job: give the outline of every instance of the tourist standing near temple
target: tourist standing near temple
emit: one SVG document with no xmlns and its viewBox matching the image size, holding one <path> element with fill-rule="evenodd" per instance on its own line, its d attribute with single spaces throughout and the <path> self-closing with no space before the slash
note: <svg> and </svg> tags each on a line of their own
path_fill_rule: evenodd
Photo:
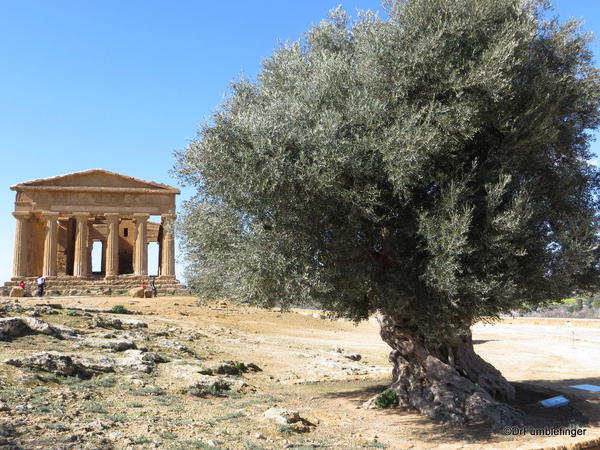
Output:
<svg viewBox="0 0 600 450">
<path fill-rule="evenodd" d="M 45 280 L 46 279 L 42 276 L 41 276 L 37 278 L 37 296 L 41 297 L 44 296 Z"/>
</svg>

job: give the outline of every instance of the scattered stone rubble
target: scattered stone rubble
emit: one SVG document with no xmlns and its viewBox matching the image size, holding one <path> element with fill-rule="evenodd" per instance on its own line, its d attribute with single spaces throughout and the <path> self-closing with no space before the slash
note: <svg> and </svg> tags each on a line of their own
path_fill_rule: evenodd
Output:
<svg viewBox="0 0 600 450">
<path fill-rule="evenodd" d="M 167 322 L 162 325 L 149 327 L 147 322 L 131 317 L 124 317 L 107 311 L 78 309 L 54 305 L 20 306 L 12 302 L 0 303 L 0 316 L 10 313 L 11 317 L 0 318 L 0 341 L 11 342 L 23 336 L 43 335 L 55 339 L 60 350 L 36 351 L 28 350 L 3 361 L 6 365 L 19 368 L 14 377 L 27 385 L 46 386 L 53 390 L 62 383 L 63 377 L 74 377 L 82 379 L 91 386 L 103 386 L 122 385 L 124 390 L 137 390 L 142 395 L 156 396 L 156 402 L 170 395 L 179 395 L 197 402 L 223 402 L 228 397 L 260 393 L 255 377 L 261 377 L 262 368 L 250 361 L 219 360 L 219 353 L 215 352 L 215 342 L 231 345 L 250 345 L 268 342 L 268 338 L 246 334 L 242 331 L 215 326 L 200 330 L 192 330 Z M 67 402 L 80 406 L 64 409 L 69 418 L 63 421 L 47 418 L 63 440 L 44 444 L 61 448 L 86 448 L 81 443 L 93 438 L 96 448 L 129 448 L 126 433 L 116 430 L 122 423 L 102 415 L 92 421 L 77 422 L 77 418 L 83 414 L 80 402 L 93 402 L 97 399 L 93 389 L 75 393 L 66 389 L 59 400 L 48 399 L 46 407 Z M 302 382 L 341 378 L 347 375 L 361 375 L 387 373 L 389 369 L 366 365 L 359 354 L 337 349 L 335 351 L 313 350 L 298 355 L 306 360 L 299 375 L 281 376 L 276 381 Z M 294 410 L 282 408 L 270 408 L 259 414 L 271 427 L 284 426 L 291 432 L 303 433 L 312 431 L 319 421 Z M 18 404 L 0 401 L 0 410 L 16 417 L 32 417 L 34 406 L 24 398 Z M 14 442 L 15 431 L 23 427 L 18 421 L 7 422 L 5 429 L 0 418 L 0 445 Z M 35 316 L 51 314 L 69 316 L 67 323 L 79 323 L 81 328 L 70 328 L 40 320 Z M 159 419 L 161 410 L 159 405 L 148 417 Z M 160 428 L 148 425 L 147 432 L 159 432 Z M 267 439 L 264 434 L 256 431 L 257 440 Z M 262 380 L 275 379 L 267 373 Z M 41 338 L 48 342 L 56 342 L 51 339 Z M 148 443 L 149 448 L 158 446 Z M 43 442 L 37 445 L 44 448 Z"/>
</svg>

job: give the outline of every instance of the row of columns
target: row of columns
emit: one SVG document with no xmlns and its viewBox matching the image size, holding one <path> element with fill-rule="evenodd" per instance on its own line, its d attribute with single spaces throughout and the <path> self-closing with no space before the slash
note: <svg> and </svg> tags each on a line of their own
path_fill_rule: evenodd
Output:
<svg viewBox="0 0 600 450">
<path fill-rule="evenodd" d="M 89 230 L 88 221 L 91 214 L 82 212 L 72 214 L 76 221 L 76 228 L 73 276 L 83 278 L 87 276 L 88 264 L 88 236 Z M 47 212 L 42 214 L 46 222 L 45 229 L 43 264 L 43 277 L 55 277 L 57 272 L 58 213 Z M 13 212 L 16 219 L 15 247 L 13 269 L 13 277 L 20 278 L 27 276 L 27 249 L 29 236 L 27 236 L 27 222 L 32 214 L 28 212 Z M 133 256 L 134 276 L 148 276 L 147 228 L 148 214 L 134 214 L 135 232 L 135 240 Z M 105 213 L 108 227 L 105 276 L 109 278 L 117 276 L 119 268 L 119 221 L 121 216 L 116 213 Z M 172 214 L 162 215 L 161 222 L 163 229 L 161 247 L 161 277 L 175 278 L 174 236 L 172 230 L 172 223 L 176 216 Z"/>
</svg>

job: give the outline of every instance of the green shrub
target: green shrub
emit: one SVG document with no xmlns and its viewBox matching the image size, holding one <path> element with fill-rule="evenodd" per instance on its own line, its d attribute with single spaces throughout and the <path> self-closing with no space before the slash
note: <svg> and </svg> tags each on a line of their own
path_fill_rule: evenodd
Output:
<svg viewBox="0 0 600 450">
<path fill-rule="evenodd" d="M 71 316 L 80 316 L 80 313 L 78 311 L 69 309 L 65 313 L 66 315 Z"/>
<path fill-rule="evenodd" d="M 91 402 L 87 404 L 86 404 L 85 408 L 87 412 L 105 414 L 107 413 L 107 411 L 102 404 L 95 402 Z"/>
<path fill-rule="evenodd" d="M 131 314 L 131 311 L 125 308 L 125 306 L 121 305 L 114 305 L 110 310 L 111 313 L 120 314 Z"/>
<path fill-rule="evenodd" d="M 140 402 L 134 401 L 133 402 L 129 402 L 127 405 L 127 407 L 134 408 L 141 408 L 145 406 L 145 404 Z"/>
<path fill-rule="evenodd" d="M 375 402 L 376 407 L 381 408 L 387 408 L 398 405 L 398 397 L 396 393 L 392 390 L 388 389 L 378 396 Z"/>
<path fill-rule="evenodd" d="M 125 414 L 109 414 L 105 416 L 107 417 L 106 418 L 115 422 L 119 422 L 124 423 L 129 421 L 129 417 Z"/>
<path fill-rule="evenodd" d="M 133 444 L 147 444 L 153 442 L 148 437 L 144 436 L 139 436 L 135 438 L 132 441 Z"/>
<path fill-rule="evenodd" d="M 221 447 L 212 446 L 203 442 L 199 440 L 186 440 L 173 443 L 169 448 L 173 450 L 187 450 L 191 449 L 210 450 L 214 450 L 221 449 Z"/>
<path fill-rule="evenodd" d="M 47 425 L 46 423 L 46 428 L 49 429 L 60 432 L 68 431 L 70 429 L 66 426 L 61 424 L 48 423 Z"/>
<path fill-rule="evenodd" d="M 96 381 L 95 383 L 97 386 L 106 387 L 112 387 L 116 385 L 117 381 L 115 377 L 111 376 L 107 376 Z"/>
<path fill-rule="evenodd" d="M 266 448 L 264 447 L 249 441 L 246 441 L 244 444 L 244 449 L 247 450 L 263 450 Z M 310 448 L 312 449 L 315 447 L 311 446 Z"/>
<path fill-rule="evenodd" d="M 246 414 L 240 411 L 237 412 L 229 413 L 222 416 L 219 416 L 214 419 L 218 421 L 223 421 L 236 419 L 239 418 L 246 417 Z"/>
<path fill-rule="evenodd" d="M 373 441 L 362 445 L 363 448 L 387 448 L 387 445 L 378 441 L 376 440 L 378 439 L 374 439 Z"/>
<path fill-rule="evenodd" d="M 187 390 L 187 392 L 192 395 L 199 397 L 204 397 L 209 395 L 218 397 L 224 395 L 224 392 L 230 390 L 229 384 L 224 382 L 216 381 L 209 386 L 203 385 L 197 385 Z"/>
<path fill-rule="evenodd" d="M 285 424 L 283 424 L 278 426 L 278 432 L 288 436 L 292 434 L 295 430 L 291 425 Z"/>
<path fill-rule="evenodd" d="M 159 436 L 163 438 L 163 439 L 167 439 L 172 440 L 177 439 L 177 434 L 174 433 L 169 431 L 164 431 L 159 433 Z"/>
<path fill-rule="evenodd" d="M 600 298 L 597 298 L 592 301 L 592 306 L 597 309 L 600 309 Z"/>
<path fill-rule="evenodd" d="M 159 396 L 156 400 L 157 403 L 163 406 L 171 406 L 171 405 L 179 403 L 180 401 L 179 397 L 174 395 L 162 395 L 164 396 Z"/>
<path fill-rule="evenodd" d="M 131 390 L 131 394 L 137 396 L 149 396 L 153 395 L 157 396 L 164 395 L 165 393 L 163 389 L 157 386 L 151 386 L 153 387 L 148 387 L 133 389 Z"/>
<path fill-rule="evenodd" d="M 250 363 L 247 365 L 241 362 L 237 361 L 226 361 L 213 371 L 218 374 L 231 375 L 239 375 L 251 371 L 262 371 L 259 367 L 252 363 Z"/>
</svg>

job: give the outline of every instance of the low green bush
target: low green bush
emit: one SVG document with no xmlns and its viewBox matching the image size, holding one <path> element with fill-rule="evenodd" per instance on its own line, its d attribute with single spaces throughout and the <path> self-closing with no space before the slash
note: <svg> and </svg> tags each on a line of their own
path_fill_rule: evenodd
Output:
<svg viewBox="0 0 600 450">
<path fill-rule="evenodd" d="M 187 393 L 198 397 L 213 396 L 217 397 L 224 396 L 225 392 L 229 390 L 230 388 L 228 383 L 220 382 L 221 381 L 216 381 L 209 386 L 203 385 L 197 385 L 187 390 Z"/>
<path fill-rule="evenodd" d="M 131 311 L 125 308 L 125 306 L 121 305 L 114 305 L 110 310 L 111 313 L 120 314 L 131 314 Z"/>
<path fill-rule="evenodd" d="M 395 391 L 388 389 L 378 396 L 375 402 L 376 407 L 381 408 L 387 408 L 398 405 L 398 397 Z"/>
</svg>

